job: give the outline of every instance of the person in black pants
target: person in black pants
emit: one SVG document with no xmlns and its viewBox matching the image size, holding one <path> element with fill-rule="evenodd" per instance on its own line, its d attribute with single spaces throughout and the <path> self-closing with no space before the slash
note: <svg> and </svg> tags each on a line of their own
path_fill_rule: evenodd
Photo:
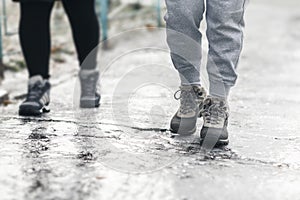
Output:
<svg viewBox="0 0 300 200">
<path fill-rule="evenodd" d="M 51 12 L 54 6 L 55 0 L 14 0 L 20 2 L 21 15 L 19 29 L 20 42 L 29 73 L 29 77 L 28 92 L 26 100 L 19 106 L 19 115 L 38 115 L 49 111 L 48 107 L 50 100 L 49 95 L 50 91 L 49 74 L 49 61 L 51 49 L 50 24 L 50 20 Z M 99 107 L 100 96 L 96 90 L 96 85 L 99 78 L 99 72 L 97 69 L 97 60 L 96 62 L 97 52 L 96 47 L 98 46 L 100 34 L 99 25 L 95 9 L 95 0 L 62 0 L 62 3 L 72 28 L 72 32 L 78 56 L 79 63 L 81 67 L 79 74 L 81 85 L 81 91 L 80 106 L 83 108 Z"/>
</svg>

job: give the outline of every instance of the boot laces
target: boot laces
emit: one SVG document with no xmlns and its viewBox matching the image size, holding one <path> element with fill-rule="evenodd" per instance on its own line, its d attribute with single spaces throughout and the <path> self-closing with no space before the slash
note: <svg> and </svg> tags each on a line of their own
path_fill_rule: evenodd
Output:
<svg viewBox="0 0 300 200">
<path fill-rule="evenodd" d="M 195 110 L 197 106 L 196 100 L 196 96 L 193 92 L 193 90 L 189 89 L 180 89 L 174 94 L 174 98 L 177 100 L 180 100 L 180 107 L 179 111 L 183 114 L 186 114 L 195 111 Z M 180 94 L 178 97 L 177 95 L 180 93 Z"/>
<path fill-rule="evenodd" d="M 224 102 L 220 101 L 221 102 L 213 102 L 210 100 L 204 104 L 204 107 L 202 111 L 201 112 L 204 118 L 206 123 L 214 125 L 219 124 L 225 119 L 227 118 L 227 108 Z"/>
<path fill-rule="evenodd" d="M 43 88 L 42 84 L 37 83 L 32 86 L 29 86 L 29 90 L 27 95 L 27 99 L 28 101 L 37 100 L 39 97 L 40 99 L 41 93 L 42 95 Z"/>
</svg>

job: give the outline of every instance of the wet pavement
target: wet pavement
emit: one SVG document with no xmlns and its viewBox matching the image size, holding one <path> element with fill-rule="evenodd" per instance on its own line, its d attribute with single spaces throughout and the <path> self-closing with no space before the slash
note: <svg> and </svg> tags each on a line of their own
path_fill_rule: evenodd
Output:
<svg viewBox="0 0 300 200">
<path fill-rule="evenodd" d="M 275 199 L 282 200 L 299 199 L 300 171 L 300 122 L 300 96 L 298 92 L 300 88 L 299 72 L 300 52 L 300 16 L 299 3 L 295 1 L 271 1 L 262 0 L 250 4 L 248 9 L 245 47 L 239 69 L 240 78 L 231 95 L 230 145 L 205 154 L 200 149 L 198 135 L 202 120 L 199 120 L 197 134 L 188 137 L 172 138 L 168 128 L 169 119 L 177 108 L 177 103 L 172 96 L 178 85 L 176 73 L 171 67 L 165 44 L 158 42 L 163 36 L 161 30 L 141 31 L 135 35 L 134 51 L 127 51 L 133 40 L 113 40 L 114 49 L 103 53 L 103 63 L 109 63 L 102 70 L 102 104 L 100 109 L 82 110 L 77 108 L 78 92 L 75 68 L 64 68 L 62 73 L 54 72 L 53 81 L 51 112 L 40 118 L 26 118 L 17 116 L 17 106 L 22 100 L 15 100 L 5 107 L 1 106 L 0 127 L 0 192 L 2 200 L 23 199 L 43 199 L 47 200 L 70 199 L 159 199 L 182 200 L 205 199 Z M 11 97 L 22 96 L 27 86 L 13 87 L 27 80 L 23 73 L 8 75 L 3 87 L 9 91 Z M 128 80 L 139 86 L 134 92 L 125 89 L 131 85 Z M 155 42 L 159 43 L 153 48 L 145 48 Z M 147 70 L 147 78 L 139 75 Z M 143 79 L 153 80 L 151 84 Z"/>
</svg>

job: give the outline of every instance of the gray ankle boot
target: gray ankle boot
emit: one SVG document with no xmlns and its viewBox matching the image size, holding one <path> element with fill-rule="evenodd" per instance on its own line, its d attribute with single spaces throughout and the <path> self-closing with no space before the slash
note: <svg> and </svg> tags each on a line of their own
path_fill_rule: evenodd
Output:
<svg viewBox="0 0 300 200">
<path fill-rule="evenodd" d="M 27 94 L 26 99 L 19 107 L 19 115 L 24 116 L 37 116 L 50 111 L 49 107 L 48 106 L 50 102 L 50 90 L 51 86 L 48 80 L 44 79 L 43 78 L 42 76 L 38 75 L 31 77 L 28 82 L 28 90 Z"/>
<path fill-rule="evenodd" d="M 101 97 L 98 91 L 97 90 L 97 85 L 99 78 L 99 71 L 95 69 L 96 70 L 80 70 L 79 75 L 79 76 L 81 87 L 80 107 L 83 108 L 92 108 L 99 107 L 100 105 L 100 101 Z"/>
<path fill-rule="evenodd" d="M 202 142 L 205 140 L 209 142 L 212 141 L 216 143 L 216 146 L 221 145 L 226 145 L 229 143 L 228 136 L 228 130 L 227 130 L 229 114 L 229 108 L 226 100 L 222 98 L 209 96 L 205 99 L 204 103 L 202 112 L 201 113 L 203 117 L 204 123 L 200 133 L 200 137 Z"/>
<path fill-rule="evenodd" d="M 196 130 L 196 126 L 197 118 L 199 117 L 200 111 L 202 108 L 203 102 L 206 97 L 206 93 L 205 89 L 199 86 L 181 86 L 179 91 L 177 91 L 174 95 L 176 99 L 180 100 L 180 107 L 179 109 L 173 117 L 171 121 L 171 129 L 170 127 L 171 132 L 183 135 L 193 134 Z M 177 92 L 180 92 L 180 96 L 176 97 Z"/>
</svg>

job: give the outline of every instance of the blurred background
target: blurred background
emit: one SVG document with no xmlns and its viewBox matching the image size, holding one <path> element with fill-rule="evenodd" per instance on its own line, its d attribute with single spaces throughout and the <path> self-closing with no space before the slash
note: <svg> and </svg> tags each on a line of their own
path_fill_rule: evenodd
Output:
<svg viewBox="0 0 300 200">
<path fill-rule="evenodd" d="M 149 27 L 163 26 L 163 21 L 162 16 L 165 11 L 165 7 L 163 1 L 157 0 L 142 1 L 140 0 L 96 0 L 96 7 L 101 27 L 101 34 L 102 40 L 106 40 L 110 36 L 114 35 L 118 33 L 136 28 Z M 25 67 L 25 63 L 22 60 L 21 53 L 18 41 L 19 6 L 19 5 L 8 0 L 3 0 L 1 3 L 1 20 L 2 36 L 1 34 L 2 41 L 1 45 L 2 55 L 2 59 L 5 64 L 4 68 L 11 70 L 17 70 L 20 68 Z M 52 51 L 54 55 L 53 61 L 58 62 L 63 62 L 58 57 L 62 54 L 71 54 L 75 53 L 74 51 L 69 24 L 65 15 L 61 2 L 58 1 L 52 15 L 52 40 L 53 44 Z M 1 66 L 1 77 L 3 74 L 3 66 Z"/>
<path fill-rule="evenodd" d="M 96 0 L 96 8 L 101 29 L 101 40 L 104 41 L 113 36 L 119 33 L 137 28 L 147 28 L 150 30 L 154 27 L 160 27 L 164 26 L 163 17 L 166 9 L 163 1 L 157 0 L 141 1 L 143 0 Z M 4 78 L 4 71 L 6 71 L 10 77 L 11 72 L 16 72 L 25 71 L 26 65 L 23 58 L 19 43 L 18 33 L 19 13 L 19 5 L 9 0 L 1 0 L 1 17 L 0 58 L 0 84 Z M 53 74 L 60 73 L 62 71 L 56 70 L 57 66 L 64 64 L 71 65 L 75 63 L 65 62 L 71 60 L 76 61 L 75 49 L 73 43 L 71 35 L 70 26 L 67 18 L 64 12 L 61 2 L 58 1 L 52 13 L 52 21 L 51 25 L 52 37 L 52 50 L 51 65 Z M 108 50 L 114 48 L 113 46 L 105 46 L 104 49 Z M 4 95 L 4 89 L 1 90 L 2 96 Z M 7 99 L 7 95 L 1 100 Z"/>
</svg>

